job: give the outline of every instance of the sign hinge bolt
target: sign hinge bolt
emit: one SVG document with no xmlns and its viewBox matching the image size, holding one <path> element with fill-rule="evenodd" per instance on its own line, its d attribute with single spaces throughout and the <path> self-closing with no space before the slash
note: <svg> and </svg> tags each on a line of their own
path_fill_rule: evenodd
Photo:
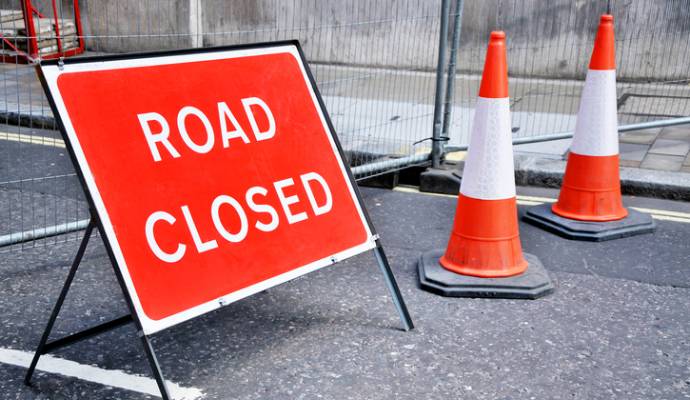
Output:
<svg viewBox="0 0 690 400">
<path fill-rule="evenodd" d="M 64 57 L 60 57 L 58 60 L 58 66 L 59 70 L 63 70 L 64 68 Z"/>
</svg>

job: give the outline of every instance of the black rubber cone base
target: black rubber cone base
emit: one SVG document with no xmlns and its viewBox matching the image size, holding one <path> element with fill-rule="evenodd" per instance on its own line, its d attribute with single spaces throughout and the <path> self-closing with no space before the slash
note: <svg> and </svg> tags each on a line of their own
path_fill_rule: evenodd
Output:
<svg viewBox="0 0 690 400">
<path fill-rule="evenodd" d="M 588 241 L 604 241 L 653 232 L 657 226 L 650 215 L 628 208 L 628 216 L 620 220 L 605 222 L 590 222 L 574 220 L 555 215 L 551 210 L 552 204 L 546 203 L 529 208 L 525 214 L 522 220 L 569 239 Z"/>
<path fill-rule="evenodd" d="M 529 264 L 526 271 L 520 275 L 504 278 L 483 278 L 461 275 L 447 270 L 440 265 L 439 260 L 444 253 L 443 249 L 428 251 L 420 257 L 418 267 L 420 287 L 424 290 L 446 297 L 501 298 L 508 299 L 536 299 L 551 293 L 555 289 L 552 282 L 543 266 L 536 256 L 526 253 L 522 253 Z"/>
</svg>

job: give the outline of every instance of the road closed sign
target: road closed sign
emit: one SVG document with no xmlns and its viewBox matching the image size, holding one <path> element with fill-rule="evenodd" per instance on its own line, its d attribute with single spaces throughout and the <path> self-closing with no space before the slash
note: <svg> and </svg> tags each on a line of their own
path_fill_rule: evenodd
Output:
<svg viewBox="0 0 690 400">
<path fill-rule="evenodd" d="M 105 236 L 104 240 L 121 275 L 145 334 L 150 334 L 377 246 L 314 84 L 296 42 L 123 57 L 104 57 L 41 65 L 39 72 Z"/>
</svg>

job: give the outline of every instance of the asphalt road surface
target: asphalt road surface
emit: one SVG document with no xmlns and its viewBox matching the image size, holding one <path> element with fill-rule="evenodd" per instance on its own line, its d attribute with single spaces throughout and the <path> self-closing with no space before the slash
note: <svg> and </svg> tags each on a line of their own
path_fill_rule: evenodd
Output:
<svg viewBox="0 0 690 400">
<path fill-rule="evenodd" d="M 443 298 L 418 289 L 416 263 L 420 253 L 446 245 L 455 209 L 455 198 L 413 193 L 414 189 L 385 190 L 364 188 L 363 193 L 417 328 L 404 333 L 372 253 L 361 255 L 238 302 L 155 335 L 153 341 L 165 378 L 174 384 L 178 398 L 195 399 L 419 399 L 442 398 L 485 399 L 690 399 L 690 204 L 642 198 L 625 198 L 626 205 L 656 210 L 658 230 L 653 234 L 600 243 L 568 241 L 521 222 L 520 228 L 524 250 L 538 256 L 556 282 L 556 293 L 535 301 Z M 66 348 L 41 363 L 31 388 L 22 384 L 26 360 L 36 346 L 76 250 L 77 242 L 48 245 L 38 243 L 31 249 L 0 251 L 0 396 L 5 399 L 155 399 L 155 387 L 139 340 L 131 324 Z M 55 338 L 127 313 L 99 236 L 94 236 L 54 331 Z M 533 204 L 555 196 L 554 190 L 519 188 L 521 204 Z"/>
</svg>

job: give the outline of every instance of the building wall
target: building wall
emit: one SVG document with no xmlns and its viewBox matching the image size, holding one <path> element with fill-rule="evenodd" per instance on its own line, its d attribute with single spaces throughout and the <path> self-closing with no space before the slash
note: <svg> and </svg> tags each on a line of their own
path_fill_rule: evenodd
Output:
<svg viewBox="0 0 690 400">
<path fill-rule="evenodd" d="M 107 52 L 121 52 L 219 45 L 298 38 L 306 49 L 309 59 L 314 62 L 432 71 L 435 67 L 441 0 L 125 0 L 80 0 L 88 50 Z M 486 42 L 492 29 L 507 31 L 510 74 L 514 76 L 581 79 L 585 72 L 599 15 L 605 11 L 607 0 L 465 0 L 458 65 L 459 72 L 478 73 L 482 68 Z M 618 78 L 630 80 L 679 80 L 689 78 L 690 1 L 685 0 L 618 0 L 613 3 L 616 20 Z M 0 0 L 1 8 L 17 8 L 18 0 Z M 49 10 L 50 0 L 33 0 L 40 10 Z M 70 10 L 71 1 L 62 0 L 63 10 Z"/>
</svg>

